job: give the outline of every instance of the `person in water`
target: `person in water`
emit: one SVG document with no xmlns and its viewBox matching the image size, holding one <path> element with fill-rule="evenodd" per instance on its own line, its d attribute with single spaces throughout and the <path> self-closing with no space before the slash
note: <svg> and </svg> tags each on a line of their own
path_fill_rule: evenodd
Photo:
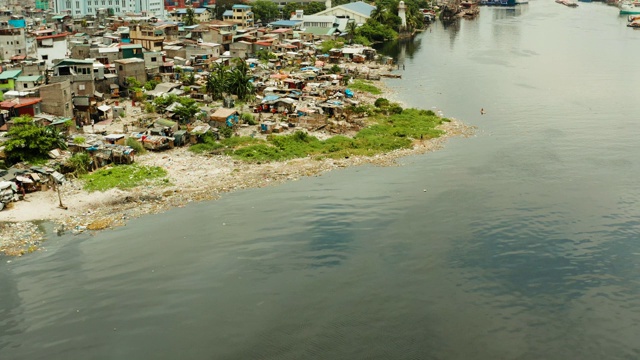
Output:
<svg viewBox="0 0 640 360">
<path fill-rule="evenodd" d="M 480 112 L 482 116 L 483 114 L 484 116 L 485 112 L 483 108 L 482 107 Z"/>
</svg>

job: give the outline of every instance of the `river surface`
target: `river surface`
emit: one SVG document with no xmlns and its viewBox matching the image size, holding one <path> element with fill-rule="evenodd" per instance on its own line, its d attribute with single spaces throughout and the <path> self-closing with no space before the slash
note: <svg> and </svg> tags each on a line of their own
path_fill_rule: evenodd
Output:
<svg viewBox="0 0 640 360">
<path fill-rule="evenodd" d="M 72 359 L 640 359 L 640 145 L 637 113 L 640 47 L 640 31 L 630 30 L 614 8 L 598 3 L 583 3 L 573 9 L 548 1 L 535 0 L 516 9 L 482 8 L 479 18 L 445 27 L 438 22 L 409 45 L 393 49 L 405 67 L 403 79 L 388 81 L 406 105 L 434 109 L 478 127 L 476 137 L 451 139 L 442 151 L 401 159 L 401 167 L 356 167 L 269 188 L 238 192 L 213 202 L 200 203 L 131 221 L 127 226 L 99 233 L 56 237 L 45 243 L 46 250 L 0 263 L 0 360 Z"/>
</svg>

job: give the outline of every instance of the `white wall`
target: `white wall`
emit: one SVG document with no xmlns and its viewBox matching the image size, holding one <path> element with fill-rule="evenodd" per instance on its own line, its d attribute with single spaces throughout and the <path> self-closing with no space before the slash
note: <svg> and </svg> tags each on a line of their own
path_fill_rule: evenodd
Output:
<svg viewBox="0 0 640 360">
<path fill-rule="evenodd" d="M 53 47 L 38 47 L 37 51 L 37 55 L 39 60 L 44 60 L 48 67 L 53 65 L 53 59 L 62 59 L 66 58 L 67 44 L 67 40 L 64 38 L 60 38 L 63 40 L 53 39 Z M 47 56 L 46 60 L 42 57 Z"/>
</svg>

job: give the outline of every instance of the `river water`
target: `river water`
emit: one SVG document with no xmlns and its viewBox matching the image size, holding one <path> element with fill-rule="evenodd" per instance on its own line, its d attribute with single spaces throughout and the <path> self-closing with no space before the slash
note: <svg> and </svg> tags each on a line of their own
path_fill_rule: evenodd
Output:
<svg viewBox="0 0 640 360">
<path fill-rule="evenodd" d="M 631 359 L 640 357 L 640 192 L 636 182 L 640 172 L 637 118 L 634 113 L 640 74 L 635 63 L 640 55 L 640 31 L 629 30 L 615 9 L 599 3 L 582 3 L 574 10 L 549 1 L 535 0 L 516 9 L 482 8 L 479 18 L 445 27 L 438 23 L 407 46 L 394 49 L 405 67 L 402 80 L 388 81 L 407 105 L 440 110 L 479 128 L 475 137 L 452 139 L 442 151 L 401 159 L 401 167 L 355 167 L 274 187 L 228 194 L 218 201 L 201 203 L 132 221 L 125 227 L 90 235 L 53 237 L 45 244 L 46 250 L 0 264 L 0 359 Z"/>
</svg>

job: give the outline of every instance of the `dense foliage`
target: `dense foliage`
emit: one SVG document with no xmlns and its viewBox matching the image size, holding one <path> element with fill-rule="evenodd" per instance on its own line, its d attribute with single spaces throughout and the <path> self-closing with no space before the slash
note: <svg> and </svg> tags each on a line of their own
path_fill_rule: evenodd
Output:
<svg viewBox="0 0 640 360">
<path fill-rule="evenodd" d="M 304 10 L 304 15 L 311 15 L 325 10 L 326 6 L 324 2 L 311 1 L 313 2 L 287 2 L 283 9 L 284 18 L 289 19 L 295 14 L 296 10 Z"/>
<path fill-rule="evenodd" d="M 213 99 L 218 100 L 224 98 L 225 94 L 229 94 L 236 95 L 241 101 L 246 99 L 256 91 L 253 85 L 253 79 L 248 65 L 243 59 L 237 58 L 234 61 L 234 67 L 230 69 L 220 64 L 215 64 L 212 69 L 207 78 L 206 85 L 206 91 L 211 95 Z"/>
<path fill-rule="evenodd" d="M 48 126 L 47 127 L 34 123 L 32 118 L 28 116 L 18 117 L 13 119 L 13 125 L 7 133 L 8 140 L 4 143 L 7 160 L 12 163 L 23 161 L 27 162 L 36 163 L 47 159 L 49 151 L 58 148 L 66 149 L 67 145 L 65 136 L 54 127 Z"/>
<path fill-rule="evenodd" d="M 251 3 L 252 9 L 256 23 L 261 22 L 270 22 L 280 17 L 280 11 L 276 3 L 268 0 L 257 0 Z"/>
</svg>

